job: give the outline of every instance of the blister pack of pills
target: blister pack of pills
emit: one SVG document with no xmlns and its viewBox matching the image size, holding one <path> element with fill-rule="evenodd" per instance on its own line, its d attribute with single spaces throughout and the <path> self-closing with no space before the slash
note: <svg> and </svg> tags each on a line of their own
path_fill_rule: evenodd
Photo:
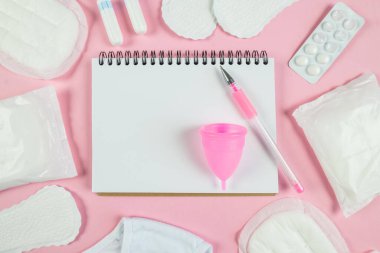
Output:
<svg viewBox="0 0 380 253">
<path fill-rule="evenodd" d="M 346 5 L 342 3 L 337 3 L 305 41 L 289 62 L 290 67 L 307 81 L 312 84 L 316 83 L 330 67 L 347 46 L 357 33 L 361 29 L 365 22 L 364 18 L 356 13 Z"/>
</svg>

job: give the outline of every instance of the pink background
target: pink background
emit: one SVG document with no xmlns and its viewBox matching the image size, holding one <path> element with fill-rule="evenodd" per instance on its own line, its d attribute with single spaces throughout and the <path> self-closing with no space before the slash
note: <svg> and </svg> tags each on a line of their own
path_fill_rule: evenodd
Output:
<svg viewBox="0 0 380 253">
<path fill-rule="evenodd" d="M 94 244 L 110 232 L 123 216 L 141 216 L 156 219 L 188 229 L 213 244 L 216 253 L 228 253 L 237 252 L 237 234 L 243 226 L 260 208 L 276 199 L 295 195 L 314 204 L 327 214 L 339 228 L 353 253 L 364 252 L 372 248 L 380 248 L 380 198 L 376 199 L 364 209 L 348 219 L 344 218 L 333 193 L 319 164 L 300 130 L 290 116 L 293 110 L 299 105 L 337 86 L 342 84 L 364 72 L 373 71 L 380 77 L 380 25 L 380 0 L 345 0 L 344 2 L 366 18 L 366 25 L 328 72 L 317 85 L 310 85 L 287 67 L 287 63 L 295 51 L 336 1 L 324 0 L 300 0 L 283 12 L 267 26 L 259 36 L 247 40 L 238 39 L 225 33 L 219 27 L 209 39 L 198 41 L 185 40 L 172 33 L 162 21 L 160 9 L 161 1 L 141 0 L 149 31 L 147 35 L 139 36 L 133 33 L 122 0 L 113 0 L 125 41 L 122 47 L 118 48 L 110 46 L 94 0 L 80 0 L 89 24 L 89 38 L 82 56 L 76 65 L 63 77 L 47 81 L 34 80 L 14 74 L 0 67 L 0 98 L 4 98 L 50 84 L 54 85 L 57 90 L 69 139 L 79 173 L 78 177 L 62 181 L 34 184 L 14 188 L 0 193 L 0 209 L 6 208 L 26 198 L 45 185 L 58 184 L 65 187 L 75 195 L 83 217 L 82 229 L 78 238 L 68 246 L 42 249 L 32 252 L 81 252 Z M 91 110 L 90 106 L 91 88 L 91 72 L 90 59 L 97 56 L 101 50 L 141 50 L 159 50 L 163 49 L 180 50 L 190 49 L 259 50 L 266 49 L 276 60 L 277 114 L 278 120 L 278 141 L 286 157 L 293 166 L 306 189 L 304 194 L 299 195 L 287 187 L 280 176 L 280 194 L 275 197 L 99 197 L 91 192 Z"/>
</svg>

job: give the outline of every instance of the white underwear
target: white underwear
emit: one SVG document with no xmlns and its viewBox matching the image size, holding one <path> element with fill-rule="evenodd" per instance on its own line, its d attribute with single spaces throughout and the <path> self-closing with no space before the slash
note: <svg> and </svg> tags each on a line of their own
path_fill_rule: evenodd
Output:
<svg viewBox="0 0 380 253">
<path fill-rule="evenodd" d="M 123 218 L 112 232 L 94 246 L 83 253 L 150 253 L 154 252 L 173 253 L 212 253 L 213 251 L 212 246 L 200 238 L 189 232 L 184 230 L 164 223 L 142 218 Z"/>
</svg>

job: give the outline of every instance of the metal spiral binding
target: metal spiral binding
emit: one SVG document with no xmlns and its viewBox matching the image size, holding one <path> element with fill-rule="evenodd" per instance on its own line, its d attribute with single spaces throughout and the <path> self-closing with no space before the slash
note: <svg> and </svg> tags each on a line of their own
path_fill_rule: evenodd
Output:
<svg viewBox="0 0 380 253">
<path fill-rule="evenodd" d="M 112 64 L 120 65 L 124 62 L 125 65 L 136 65 L 140 64 L 145 65 L 149 63 L 152 65 L 158 64 L 163 66 L 166 62 L 169 66 L 174 64 L 179 65 L 183 63 L 187 65 L 192 63 L 195 65 L 201 64 L 206 65 L 210 62 L 210 64 L 215 65 L 219 62 L 220 65 L 228 64 L 233 65 L 235 60 L 238 65 L 244 64 L 248 65 L 253 64 L 258 65 L 262 62 L 266 66 L 269 61 L 268 56 L 266 51 L 262 51 L 252 50 L 254 51 L 245 50 L 244 53 L 239 50 L 237 51 L 227 50 L 227 58 L 225 58 L 225 52 L 221 50 L 217 53 L 215 50 L 209 51 L 204 50 L 200 52 L 196 50 L 191 53 L 189 50 L 184 52 L 184 57 L 182 57 L 182 52 L 178 50 L 174 54 L 172 50 L 167 51 L 161 50 L 148 52 L 147 50 L 141 51 L 127 51 L 124 52 L 120 51 L 115 52 L 113 51 L 106 52 L 102 51 L 99 55 L 99 65 L 105 65 L 103 64 L 114 65 Z"/>
</svg>

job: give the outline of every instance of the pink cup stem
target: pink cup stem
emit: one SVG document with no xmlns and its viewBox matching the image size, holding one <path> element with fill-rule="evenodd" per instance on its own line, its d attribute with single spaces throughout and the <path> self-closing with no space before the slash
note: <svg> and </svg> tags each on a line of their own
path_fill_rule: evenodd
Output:
<svg viewBox="0 0 380 253">
<path fill-rule="evenodd" d="M 221 187 L 224 192 L 226 189 L 226 181 L 223 181 L 222 179 L 221 183 Z"/>
</svg>

